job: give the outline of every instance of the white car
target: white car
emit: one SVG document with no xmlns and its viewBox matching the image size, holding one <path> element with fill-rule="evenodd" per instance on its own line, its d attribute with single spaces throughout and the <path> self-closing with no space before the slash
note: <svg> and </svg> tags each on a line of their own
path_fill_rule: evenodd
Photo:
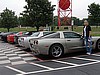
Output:
<svg viewBox="0 0 100 75">
<path fill-rule="evenodd" d="M 55 32 L 46 31 L 42 31 L 40 32 L 36 32 L 31 35 L 32 36 L 24 37 L 19 37 L 18 42 L 19 46 L 25 47 L 26 49 L 30 48 L 29 45 L 29 40 L 31 39 L 35 39 L 46 35 L 54 33 Z"/>
</svg>

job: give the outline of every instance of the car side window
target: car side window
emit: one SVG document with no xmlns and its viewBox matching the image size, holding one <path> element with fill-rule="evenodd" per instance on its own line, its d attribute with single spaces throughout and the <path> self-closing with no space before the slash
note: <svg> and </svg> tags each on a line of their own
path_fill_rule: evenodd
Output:
<svg viewBox="0 0 100 75">
<path fill-rule="evenodd" d="M 35 32 L 37 33 L 34 33 L 30 36 L 34 37 L 36 37 L 41 33 L 39 32 Z"/>
<path fill-rule="evenodd" d="M 64 38 L 80 38 L 82 36 L 78 34 L 73 32 L 64 32 Z"/>
<path fill-rule="evenodd" d="M 60 33 L 55 33 L 57 34 L 53 34 L 43 37 L 44 38 L 60 38 Z"/>
<path fill-rule="evenodd" d="M 55 32 L 43 32 L 43 36 L 45 36 L 53 33 Z"/>
</svg>

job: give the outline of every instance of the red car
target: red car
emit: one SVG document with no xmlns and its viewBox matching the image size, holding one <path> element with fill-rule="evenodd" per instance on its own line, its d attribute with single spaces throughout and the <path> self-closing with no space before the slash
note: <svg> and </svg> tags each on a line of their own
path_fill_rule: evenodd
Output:
<svg viewBox="0 0 100 75">
<path fill-rule="evenodd" d="M 10 43 L 14 43 L 14 36 L 17 35 L 22 35 L 24 33 L 22 32 L 17 32 L 19 33 L 8 35 L 7 37 L 7 41 Z"/>
</svg>

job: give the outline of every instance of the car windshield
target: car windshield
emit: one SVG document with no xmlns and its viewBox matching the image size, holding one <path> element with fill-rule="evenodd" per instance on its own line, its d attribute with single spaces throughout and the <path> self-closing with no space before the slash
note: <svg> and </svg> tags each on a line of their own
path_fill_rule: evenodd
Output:
<svg viewBox="0 0 100 75">
<path fill-rule="evenodd" d="M 28 33 L 30 32 L 27 32 L 23 34 L 27 35 L 30 34 Z"/>
<path fill-rule="evenodd" d="M 39 37 L 37 36 L 41 33 L 39 32 L 35 32 L 37 33 L 34 33 L 30 36 L 35 37 Z"/>
<path fill-rule="evenodd" d="M 24 34 L 23 33 L 23 32 L 17 32 L 16 35 Z"/>
</svg>

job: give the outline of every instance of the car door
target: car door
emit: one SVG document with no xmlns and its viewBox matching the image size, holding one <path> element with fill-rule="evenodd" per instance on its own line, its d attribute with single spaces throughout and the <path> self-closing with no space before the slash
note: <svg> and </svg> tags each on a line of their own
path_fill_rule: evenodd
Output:
<svg viewBox="0 0 100 75">
<path fill-rule="evenodd" d="M 69 50 L 76 50 L 83 49 L 83 39 L 82 39 L 80 34 L 73 32 L 64 32 L 64 36 L 66 43 L 66 48 Z"/>
</svg>

